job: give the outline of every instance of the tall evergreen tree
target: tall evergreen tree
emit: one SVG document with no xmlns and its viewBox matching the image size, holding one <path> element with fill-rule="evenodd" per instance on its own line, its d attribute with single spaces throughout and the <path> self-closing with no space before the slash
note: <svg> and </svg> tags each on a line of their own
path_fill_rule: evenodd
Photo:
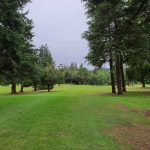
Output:
<svg viewBox="0 0 150 150">
<path fill-rule="evenodd" d="M 11 89 L 12 94 L 16 93 L 16 85 L 19 81 L 19 72 L 21 61 L 21 56 L 26 46 L 28 40 L 30 40 L 29 35 L 29 31 L 27 37 L 27 31 L 26 33 L 27 28 L 26 19 L 26 14 L 24 14 L 22 10 L 23 8 L 30 0 L 2 0 L 0 3 L 0 11 L 1 13 L 0 22 L 0 65 L 1 75 L 5 80 L 7 84 L 11 84 L 12 86 L 12 91 Z"/>
<path fill-rule="evenodd" d="M 88 24 L 89 28 L 88 32 L 85 32 L 84 37 L 89 41 L 90 51 L 88 57 L 89 61 L 93 64 L 98 66 L 100 62 L 104 63 L 104 62 L 109 60 L 108 58 L 112 59 L 110 66 L 112 66 L 113 59 L 115 62 L 116 74 L 116 78 L 118 90 L 118 94 L 121 94 L 126 91 L 125 83 L 124 68 L 124 64 L 130 62 L 129 57 L 136 53 L 139 55 L 142 53 L 142 48 L 139 52 L 135 42 L 138 37 L 137 33 L 142 31 L 142 27 L 141 25 L 144 21 L 144 27 L 147 26 L 147 23 L 149 11 L 148 0 L 144 0 L 140 1 L 138 0 L 124 1 L 113 0 L 113 1 L 108 0 L 104 1 L 96 0 L 84 0 L 89 20 Z M 143 47 L 144 43 L 139 41 L 140 47 Z M 108 56 L 109 52 L 111 52 L 110 55 L 111 57 Z M 112 86 L 112 92 L 113 90 L 113 84 Z M 143 35 L 145 34 L 141 34 L 141 36 Z M 112 68 L 114 67 L 109 67 Z M 113 81 L 113 76 L 112 79 Z"/>
</svg>

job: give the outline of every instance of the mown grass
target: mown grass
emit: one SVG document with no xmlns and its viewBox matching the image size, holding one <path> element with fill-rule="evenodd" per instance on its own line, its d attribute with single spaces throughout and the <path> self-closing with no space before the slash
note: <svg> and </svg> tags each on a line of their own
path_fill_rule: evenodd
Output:
<svg viewBox="0 0 150 150">
<path fill-rule="evenodd" d="M 9 95 L 9 87 L 0 87 L 0 150 L 93 150 L 123 150 L 134 149 L 134 143 L 129 143 L 124 140 L 113 137 L 113 128 L 122 127 L 139 126 L 143 128 L 150 128 L 150 117 L 143 114 L 144 110 L 150 110 L 150 89 L 137 86 L 128 87 L 128 93 L 122 96 L 119 96 L 110 94 L 110 87 L 104 86 L 105 87 L 87 86 L 62 85 L 60 86 L 56 86 L 54 90 L 49 93 L 44 91 L 32 93 L 31 88 L 25 89 L 25 94 Z M 144 135 L 138 135 L 142 137 Z"/>
</svg>

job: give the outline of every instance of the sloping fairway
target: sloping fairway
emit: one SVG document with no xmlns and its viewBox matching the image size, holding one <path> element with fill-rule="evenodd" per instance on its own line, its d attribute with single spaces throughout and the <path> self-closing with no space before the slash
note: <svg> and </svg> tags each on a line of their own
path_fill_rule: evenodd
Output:
<svg viewBox="0 0 150 150">
<path fill-rule="evenodd" d="M 8 94 L 10 88 L 6 87 L 0 87 L 0 150 L 126 150 L 130 149 L 141 150 L 150 150 L 150 88 L 143 89 L 138 86 L 128 87 L 128 93 L 122 96 L 112 95 L 110 94 L 110 87 L 81 86 L 65 85 L 57 86 L 51 93 L 43 92 L 31 93 L 27 88 L 25 94 L 12 96 Z"/>
</svg>

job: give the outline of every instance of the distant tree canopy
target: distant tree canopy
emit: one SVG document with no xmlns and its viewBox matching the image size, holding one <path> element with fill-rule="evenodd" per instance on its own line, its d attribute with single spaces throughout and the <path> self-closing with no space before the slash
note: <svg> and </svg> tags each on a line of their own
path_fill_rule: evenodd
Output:
<svg viewBox="0 0 150 150">
<path fill-rule="evenodd" d="M 150 59 L 149 36 L 149 4 L 148 0 L 130 0 L 124 1 L 112 0 L 114 1 L 107 0 L 103 1 L 99 0 L 83 0 L 84 4 L 85 2 L 86 13 L 88 17 L 88 26 L 89 26 L 88 30 L 83 34 L 83 38 L 85 38 L 89 43 L 89 52 L 86 58 L 93 65 L 97 67 L 101 67 L 104 63 L 109 62 L 110 64 L 111 81 L 112 87 L 112 93 L 116 93 L 115 84 L 117 84 L 118 94 L 122 95 L 124 91 L 126 93 L 125 68 L 130 68 L 127 72 L 134 70 L 137 72 L 143 87 L 145 87 L 145 80 L 150 73 L 149 67 L 150 65 Z"/>
<path fill-rule="evenodd" d="M 110 85 L 110 71 L 107 69 L 100 69 L 89 70 L 86 68 L 81 64 L 79 68 L 76 63 L 71 63 L 71 65 L 69 66 L 63 66 L 63 64 L 60 68 L 60 65 L 57 71 L 59 73 L 57 81 L 59 81 L 59 84 L 68 84 L 85 85 Z"/>
</svg>

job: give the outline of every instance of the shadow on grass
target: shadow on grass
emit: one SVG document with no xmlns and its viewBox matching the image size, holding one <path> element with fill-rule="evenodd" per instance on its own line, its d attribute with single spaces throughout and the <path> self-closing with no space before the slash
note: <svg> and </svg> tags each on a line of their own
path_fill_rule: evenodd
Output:
<svg viewBox="0 0 150 150">
<path fill-rule="evenodd" d="M 111 96 L 111 97 L 118 97 L 118 96 L 121 96 L 121 97 L 128 97 L 128 96 L 150 96 L 150 91 L 128 91 L 129 92 L 123 93 L 123 95 L 119 95 L 116 93 L 116 94 L 113 94 L 113 93 L 97 93 L 97 94 L 95 94 L 95 96 Z M 92 95 L 92 94 L 91 94 Z M 93 95 L 94 95 L 94 94 Z"/>
<path fill-rule="evenodd" d="M 150 96 L 150 91 L 130 91 L 125 94 L 125 95 L 130 96 Z"/>
<path fill-rule="evenodd" d="M 143 87 L 140 89 L 149 89 L 150 91 L 150 87 Z"/>
<path fill-rule="evenodd" d="M 63 91 L 53 91 L 53 90 L 49 92 L 46 90 L 40 90 L 38 91 L 31 91 L 19 92 L 15 93 L 17 94 L 5 93 L 0 93 L 0 96 L 15 96 L 19 95 L 17 96 L 22 95 L 34 95 L 37 94 L 35 95 L 44 94 L 56 93 L 60 92 L 59 93 Z"/>
</svg>

